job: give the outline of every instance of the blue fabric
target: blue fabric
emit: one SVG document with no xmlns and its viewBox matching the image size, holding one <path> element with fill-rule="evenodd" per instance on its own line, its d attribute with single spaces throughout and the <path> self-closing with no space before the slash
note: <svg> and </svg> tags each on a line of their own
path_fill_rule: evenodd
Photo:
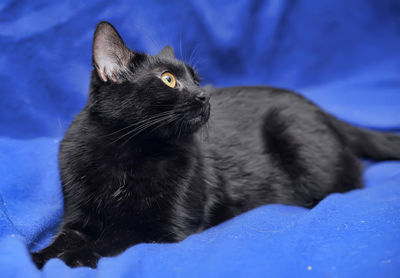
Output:
<svg viewBox="0 0 400 278">
<path fill-rule="evenodd" d="M 107 19 L 119 30 L 127 45 L 138 50 L 156 53 L 166 44 L 171 44 L 179 57 L 196 66 L 206 84 L 222 86 L 268 84 L 297 90 L 333 114 L 356 125 L 383 130 L 400 130 L 400 3 L 396 0 L 369 1 L 359 0 L 311 1 L 255 1 L 244 0 L 226 1 L 106 1 L 23 1 L 3 0 L 0 5 L 0 272 L 2 277 L 249 277 L 400 277 L 400 162 L 370 163 L 364 171 L 366 188 L 343 194 L 333 194 L 311 210 L 281 205 L 266 205 L 176 244 L 139 244 L 115 258 L 102 259 L 97 270 L 85 268 L 70 269 L 59 260 L 51 260 L 40 273 L 29 260 L 28 251 L 43 248 L 56 232 L 62 216 L 62 197 L 57 165 L 57 151 L 60 140 L 73 117 L 86 103 L 91 65 L 91 41 L 96 22 Z"/>
</svg>

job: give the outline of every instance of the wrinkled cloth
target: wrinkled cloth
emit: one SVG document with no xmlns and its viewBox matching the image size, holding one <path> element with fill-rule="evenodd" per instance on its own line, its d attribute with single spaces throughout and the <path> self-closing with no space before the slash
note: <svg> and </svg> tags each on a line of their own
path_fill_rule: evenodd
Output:
<svg viewBox="0 0 400 278">
<path fill-rule="evenodd" d="M 62 218 L 63 201 L 57 161 L 59 144 L 69 124 L 86 103 L 91 67 L 91 44 L 95 25 L 102 20 L 110 21 L 117 29 L 127 45 L 135 50 L 155 54 L 166 44 L 172 45 L 177 56 L 195 67 L 202 77 L 204 85 L 225 86 L 266 84 L 295 90 L 339 118 L 355 125 L 374 129 L 400 131 L 400 4 L 397 0 L 371 1 L 354 0 L 318 1 L 271 0 L 199 1 L 26 1 L 3 0 L 0 4 L 0 277 L 316 277 L 400 277 L 400 161 L 378 162 L 365 161 L 364 179 L 366 188 L 342 194 L 332 194 L 311 210 L 276 204 L 260 207 L 175 244 L 140 244 L 113 258 L 102 258 L 97 269 L 83 268 L 71 269 L 58 259 L 51 259 L 40 273 L 31 262 L 28 252 L 45 247 L 56 233 Z"/>
</svg>

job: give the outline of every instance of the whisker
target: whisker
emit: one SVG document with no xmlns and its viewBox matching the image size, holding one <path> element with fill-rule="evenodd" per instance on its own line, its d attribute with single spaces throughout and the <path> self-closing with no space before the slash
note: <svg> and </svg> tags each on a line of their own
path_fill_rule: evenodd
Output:
<svg viewBox="0 0 400 278">
<path fill-rule="evenodd" d="M 159 121 L 165 120 L 165 118 L 166 116 L 162 117 L 160 117 L 158 118 L 145 121 L 144 123 L 129 131 L 123 135 L 121 136 L 117 139 L 111 142 L 110 145 L 115 143 L 125 137 L 137 131 L 147 127 L 148 126 L 158 122 Z"/>
<path fill-rule="evenodd" d="M 195 54 L 197 50 L 199 45 L 197 44 L 193 49 L 189 58 L 189 64 L 192 64 L 193 60 L 191 59 L 193 59 Z"/>
<path fill-rule="evenodd" d="M 187 112 L 193 108 L 190 104 L 185 103 L 185 104 L 178 105 L 174 107 L 174 110 L 170 110 L 166 111 L 150 116 L 147 118 L 129 125 L 119 130 L 113 132 L 103 136 L 108 137 L 128 129 L 131 129 L 126 132 L 108 144 L 110 145 L 115 143 L 128 136 L 130 137 L 126 140 L 124 144 L 140 133 L 152 126 L 164 121 L 168 123 L 175 120 L 180 118 L 183 114 Z M 179 127 L 178 125 L 179 133 L 179 137 L 181 132 L 184 118 L 179 121 Z M 152 131 L 158 127 L 156 126 Z"/>
<path fill-rule="evenodd" d="M 148 133 L 151 133 L 158 128 L 159 128 L 170 123 L 174 121 L 178 118 L 180 118 L 176 115 L 174 115 L 169 119 L 168 119 L 163 123 L 162 123 L 158 126 L 156 126 L 149 131 Z"/>
<path fill-rule="evenodd" d="M 182 53 L 182 35 L 180 38 L 180 54 L 182 59 L 185 60 Z"/>
<path fill-rule="evenodd" d="M 150 116 L 147 118 L 143 120 L 136 122 L 118 130 L 111 133 L 103 136 L 103 137 L 107 137 L 120 132 L 127 129 L 139 124 L 140 124 L 149 120 L 154 119 L 160 116 L 167 115 L 173 112 L 171 111 L 166 111 L 164 112 Z"/>
<path fill-rule="evenodd" d="M 165 118 L 167 119 L 160 119 L 157 121 L 151 123 L 136 132 L 127 139 L 122 145 L 126 144 L 128 142 L 137 135 L 145 130 L 151 126 L 158 123 L 163 122 L 165 123 L 157 127 L 156 125 L 156 128 L 161 127 L 161 126 L 169 123 L 167 120 L 171 120 L 172 117 L 169 118 L 171 119 Z"/>
<path fill-rule="evenodd" d="M 180 120 L 178 127 L 178 139 L 181 135 L 181 133 L 184 119 L 183 116 Z"/>
</svg>

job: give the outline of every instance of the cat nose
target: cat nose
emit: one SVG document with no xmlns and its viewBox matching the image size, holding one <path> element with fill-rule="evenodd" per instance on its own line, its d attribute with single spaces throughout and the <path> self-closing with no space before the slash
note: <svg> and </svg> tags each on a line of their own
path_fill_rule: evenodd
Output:
<svg viewBox="0 0 400 278">
<path fill-rule="evenodd" d="M 209 98 L 208 95 L 204 92 L 203 91 L 197 94 L 196 95 L 195 97 L 197 101 L 204 103 L 207 101 L 208 101 Z"/>
</svg>

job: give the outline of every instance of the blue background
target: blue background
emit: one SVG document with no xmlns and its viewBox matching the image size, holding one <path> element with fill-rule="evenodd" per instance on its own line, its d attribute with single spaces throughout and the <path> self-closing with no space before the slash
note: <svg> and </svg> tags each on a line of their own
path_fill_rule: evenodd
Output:
<svg viewBox="0 0 400 278">
<path fill-rule="evenodd" d="M 57 230 L 62 216 L 62 197 L 57 165 L 57 151 L 59 143 L 71 120 L 86 102 L 91 66 L 91 44 L 95 26 L 101 20 L 108 20 L 117 28 L 130 48 L 155 54 L 167 43 L 174 47 L 177 56 L 195 66 L 206 83 L 218 86 L 267 84 L 296 90 L 340 118 L 356 125 L 382 130 L 400 130 L 400 2 L 396 0 L 272 1 L 86 1 L 23 1 L 3 0 L 0 5 L 0 272 L 2 277 L 96 277 L 245 277 L 255 276 L 288 277 L 400 277 L 400 162 L 369 163 L 364 172 L 366 188 L 343 194 L 332 194 L 312 210 L 281 205 L 269 205 L 256 209 L 177 244 L 142 244 L 131 248 L 118 257 L 101 259 L 97 270 L 82 268 L 71 270 L 59 260 L 51 260 L 40 273 L 30 261 L 27 251 L 44 247 Z"/>
</svg>

